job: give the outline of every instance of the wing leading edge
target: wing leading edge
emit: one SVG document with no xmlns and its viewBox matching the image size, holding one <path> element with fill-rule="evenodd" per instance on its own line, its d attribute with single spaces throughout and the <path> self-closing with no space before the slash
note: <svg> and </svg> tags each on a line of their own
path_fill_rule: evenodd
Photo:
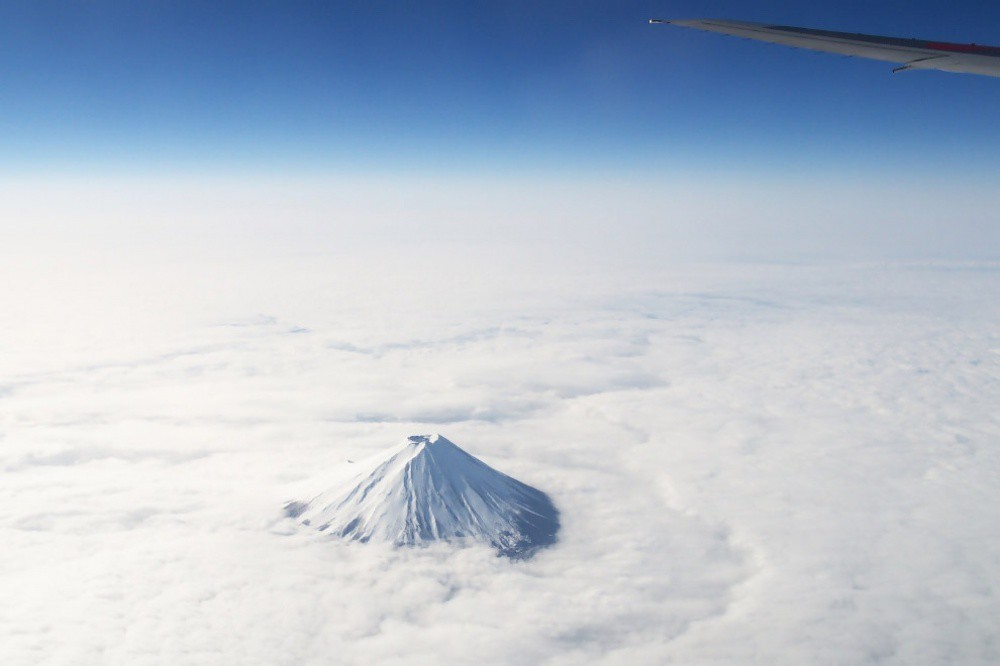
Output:
<svg viewBox="0 0 1000 666">
<path fill-rule="evenodd" d="M 1000 48 L 970 44 L 961 44 L 838 32 L 824 30 L 716 19 L 673 20 L 650 19 L 650 23 L 664 23 L 789 46 L 825 52 L 872 59 L 902 64 L 895 71 L 926 69 L 1000 77 Z"/>
</svg>

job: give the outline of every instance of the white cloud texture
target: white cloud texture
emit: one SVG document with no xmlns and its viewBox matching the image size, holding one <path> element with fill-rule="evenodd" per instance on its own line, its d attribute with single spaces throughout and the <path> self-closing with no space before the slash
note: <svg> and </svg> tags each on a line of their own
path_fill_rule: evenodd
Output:
<svg viewBox="0 0 1000 666">
<path fill-rule="evenodd" d="M 439 244 L 408 251 L 346 249 L 232 256 L 91 253 L 21 256 L 3 264 L 0 401 L 0 663 L 23 664 L 329 664 L 991 663 L 999 659 L 1000 575 L 1000 401 L 999 270 L 995 264 L 759 265 L 612 268 L 502 248 Z M 491 465 L 549 493 L 561 511 L 560 542 L 528 562 L 510 562 L 487 548 L 394 549 L 302 532 L 280 517 L 282 502 L 320 492 L 347 461 L 393 445 L 408 434 L 439 431 Z"/>
</svg>

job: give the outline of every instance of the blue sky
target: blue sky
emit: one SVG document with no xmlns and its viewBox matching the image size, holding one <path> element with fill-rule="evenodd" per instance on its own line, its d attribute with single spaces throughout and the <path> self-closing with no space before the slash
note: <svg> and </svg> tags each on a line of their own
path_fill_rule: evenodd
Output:
<svg viewBox="0 0 1000 666">
<path fill-rule="evenodd" d="M 891 76 L 887 65 L 791 50 L 644 22 L 650 17 L 722 17 L 947 40 L 1000 43 L 1000 6 L 979 2 L 570 2 L 59 2 L 4 2 L 0 15 L 5 34 L 0 43 L 0 163 L 8 170 L 127 168 L 283 169 L 438 172 L 674 170 L 689 167 L 725 171 L 840 173 L 845 169 L 984 177 L 1000 166 L 1000 129 L 996 123 L 1000 84 L 990 78 L 925 72 Z"/>
</svg>

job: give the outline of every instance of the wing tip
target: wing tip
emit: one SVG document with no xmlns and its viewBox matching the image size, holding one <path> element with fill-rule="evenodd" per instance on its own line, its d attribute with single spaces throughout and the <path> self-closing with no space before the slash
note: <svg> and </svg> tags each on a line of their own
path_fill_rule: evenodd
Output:
<svg viewBox="0 0 1000 666">
<path fill-rule="evenodd" d="M 679 19 L 675 18 L 671 19 L 653 18 L 649 18 L 649 24 L 669 24 L 684 27 L 693 27 L 698 28 L 703 26 L 704 24 L 713 22 L 713 19 Z"/>
</svg>

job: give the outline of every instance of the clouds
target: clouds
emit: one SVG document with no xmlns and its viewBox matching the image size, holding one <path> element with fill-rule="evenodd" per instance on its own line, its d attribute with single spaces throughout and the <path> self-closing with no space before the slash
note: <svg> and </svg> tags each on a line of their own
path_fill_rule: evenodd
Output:
<svg viewBox="0 0 1000 666">
<path fill-rule="evenodd" d="M 771 261 L 955 259 L 995 260 L 999 238 L 993 212 L 1000 206 L 1000 196 L 989 179 L 971 175 L 958 183 L 942 183 L 938 172 L 902 177 L 890 170 L 860 171 L 834 177 L 823 172 L 756 173 L 732 163 L 710 167 L 693 163 L 668 169 L 598 170 L 583 164 L 577 170 L 559 174 L 503 170 L 491 173 L 395 171 L 274 174 L 160 173 L 91 176 L 7 175 L 0 184 L 0 213 L 8 221 L 9 242 L 0 251 L 8 262 L 44 255 L 48 269 L 38 278 L 54 286 L 68 276 L 62 264 L 91 261 L 91 281 L 100 279 L 107 256 L 117 263 L 132 257 L 141 273 L 170 261 L 176 269 L 202 273 L 212 261 L 219 267 L 252 255 L 263 259 L 324 254 L 330 261 L 361 264 L 356 269 L 367 272 L 362 256 L 405 263 L 381 278 L 421 280 L 427 261 L 465 267 L 463 256 L 493 245 L 511 265 L 481 261 L 477 273 L 490 269 L 492 279 L 507 279 L 525 263 L 578 261 L 600 270 L 608 265 L 654 268 L 666 261 Z M 238 272 L 213 276 L 224 281 L 238 277 Z"/>
<path fill-rule="evenodd" d="M 0 453 L 0 572 L 0 642 L 4 663 L 433 663 L 706 663 L 985 662 L 994 659 L 998 602 L 996 469 L 998 366 L 994 266 L 729 266 L 600 271 L 520 257 L 492 248 L 443 261 L 392 253 L 201 262 L 152 264 L 138 273 L 129 262 L 104 264 L 100 279 L 84 268 L 54 287 L 36 284 L 20 297 L 6 293 L 6 347 L 19 353 L 4 358 Z M 318 493 L 347 463 L 415 432 L 441 431 L 488 463 L 550 494 L 561 512 L 560 542 L 529 562 L 509 563 L 485 548 L 396 550 L 296 532 L 281 516 L 282 502 Z M 50 304 L 93 303 L 41 316 L 44 295 Z"/>
</svg>

